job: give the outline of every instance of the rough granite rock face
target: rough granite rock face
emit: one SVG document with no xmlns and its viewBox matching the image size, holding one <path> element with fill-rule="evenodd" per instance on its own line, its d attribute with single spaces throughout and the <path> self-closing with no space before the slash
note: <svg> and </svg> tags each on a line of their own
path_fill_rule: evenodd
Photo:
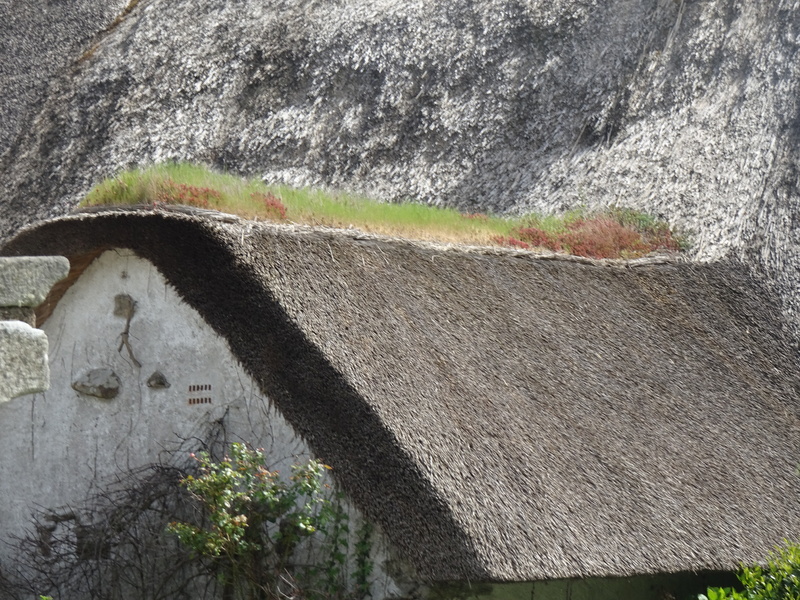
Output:
<svg viewBox="0 0 800 600">
<path fill-rule="evenodd" d="M 0 103 L 0 153 L 7 149 L 26 122 L 41 105 L 46 95 L 48 82 L 52 77 L 70 66 L 76 57 L 88 49 L 96 34 L 105 29 L 124 8 L 129 0 L 0 0 Z"/>
<path fill-rule="evenodd" d="M 51 83 L 47 103 L 0 161 L 0 180 L 5 191 L 0 230 L 10 232 L 33 219 L 64 213 L 98 180 L 128 166 L 172 159 L 191 160 L 288 184 L 343 187 L 391 200 L 415 198 L 472 210 L 559 210 L 576 205 L 620 204 L 659 214 L 694 233 L 696 259 L 741 258 L 766 277 L 783 297 L 786 315 L 799 324 L 800 248 L 797 229 L 800 132 L 800 11 L 795 0 L 453 0 L 444 4 L 414 0 L 144 0 L 103 39 L 93 54 Z"/>
</svg>

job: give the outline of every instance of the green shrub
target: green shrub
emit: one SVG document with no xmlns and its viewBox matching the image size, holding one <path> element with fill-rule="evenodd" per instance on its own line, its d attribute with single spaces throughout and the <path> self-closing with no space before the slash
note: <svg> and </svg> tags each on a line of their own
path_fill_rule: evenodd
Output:
<svg viewBox="0 0 800 600">
<path fill-rule="evenodd" d="M 770 555 L 766 566 L 743 567 L 738 575 L 739 579 L 743 586 L 743 591 L 738 591 L 732 588 L 708 588 L 707 594 L 698 596 L 698 600 L 800 600 L 800 546 L 787 543 L 785 547 L 778 549 Z"/>
<path fill-rule="evenodd" d="M 315 460 L 293 466 L 288 479 L 267 468 L 264 453 L 234 442 L 229 455 L 217 462 L 204 452 L 193 455 L 198 464 L 198 473 L 184 478 L 181 483 L 196 501 L 197 515 L 192 522 L 173 521 L 168 528 L 223 584 L 223 600 L 297 597 L 308 598 L 361 598 L 369 592 L 371 529 L 363 535 L 365 525 L 361 527 L 353 558 L 348 555 L 349 517 L 338 496 L 332 501 L 322 477 L 327 466 Z M 297 560 L 296 552 L 303 541 L 318 533 L 317 555 L 312 564 L 302 565 Z M 356 563 L 352 577 L 356 594 L 349 594 L 346 573 L 350 557 Z"/>
</svg>

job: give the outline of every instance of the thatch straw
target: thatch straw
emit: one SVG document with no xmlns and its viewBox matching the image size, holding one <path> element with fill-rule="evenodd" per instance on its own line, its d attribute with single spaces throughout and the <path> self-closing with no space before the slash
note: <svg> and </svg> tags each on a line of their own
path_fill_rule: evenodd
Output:
<svg viewBox="0 0 800 600">
<path fill-rule="evenodd" d="M 417 244 L 171 212 L 114 211 L 63 218 L 26 229 L 5 247 L 5 254 L 63 254 L 76 262 L 109 247 L 127 247 L 154 263 L 181 295 L 228 341 L 231 349 L 323 461 L 330 463 L 346 491 L 364 512 L 379 523 L 421 576 L 435 580 L 522 580 L 732 568 L 759 559 L 784 538 L 800 535 L 798 363 L 783 336 L 777 309 L 738 264 L 617 264 L 538 259 L 530 254 L 443 250 Z"/>
</svg>

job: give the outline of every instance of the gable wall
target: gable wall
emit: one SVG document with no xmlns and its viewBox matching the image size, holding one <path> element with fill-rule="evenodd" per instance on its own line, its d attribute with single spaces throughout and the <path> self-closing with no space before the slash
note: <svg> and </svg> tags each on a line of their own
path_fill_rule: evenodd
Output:
<svg viewBox="0 0 800 600">
<path fill-rule="evenodd" d="M 3 443 L 14 451 L 0 455 L 0 541 L 23 534 L 35 509 L 80 505 L 87 495 L 98 490 L 120 473 L 162 460 L 167 462 L 186 439 L 185 447 L 196 450 L 196 440 L 205 440 L 213 430 L 227 442 L 244 441 L 264 448 L 274 468 L 288 473 L 292 464 L 312 456 L 309 449 L 263 395 L 230 352 L 225 342 L 176 294 L 153 265 L 127 251 L 114 250 L 100 256 L 68 291 L 43 326 L 50 340 L 51 387 L 47 392 L 26 396 L 0 406 L 0 422 L 6 424 Z M 116 398 L 103 399 L 75 391 L 71 386 L 78 377 L 93 369 L 111 369 L 121 382 Z M 388 554 L 383 536 L 376 536 L 374 548 L 376 598 L 397 593 L 395 585 L 384 573 Z M 115 313 L 117 295 L 128 295 L 136 302 L 127 337 L 138 367 L 125 346 L 120 347 L 128 319 Z M 150 388 L 146 382 L 155 371 L 161 371 L 170 387 Z M 0 562 L 13 563 L 13 550 L 0 543 Z M 352 522 L 361 518 L 353 508 L 348 507 Z M 196 401 L 210 398 L 210 403 Z"/>
</svg>

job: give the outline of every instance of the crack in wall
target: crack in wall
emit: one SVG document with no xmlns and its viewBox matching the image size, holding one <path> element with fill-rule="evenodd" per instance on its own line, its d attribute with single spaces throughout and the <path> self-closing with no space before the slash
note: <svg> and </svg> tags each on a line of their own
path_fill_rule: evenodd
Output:
<svg viewBox="0 0 800 600">
<path fill-rule="evenodd" d="M 141 368 L 142 366 L 135 356 L 130 341 L 130 328 L 132 318 L 135 312 L 136 304 L 132 297 L 126 294 L 120 294 L 115 297 L 115 302 L 114 315 L 120 317 L 126 318 L 125 328 L 120 335 L 120 343 L 117 350 L 121 354 L 123 347 L 127 350 L 129 358 L 137 368 Z"/>
</svg>

